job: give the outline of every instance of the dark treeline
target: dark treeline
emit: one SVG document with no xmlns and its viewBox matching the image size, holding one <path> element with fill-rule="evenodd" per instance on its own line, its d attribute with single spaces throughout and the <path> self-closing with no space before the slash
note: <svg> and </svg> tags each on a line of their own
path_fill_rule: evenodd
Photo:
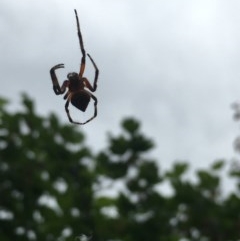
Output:
<svg viewBox="0 0 240 241">
<path fill-rule="evenodd" d="M 14 113 L 7 110 L 7 103 L 4 99 L 0 99 L 0 241 L 7 241 L 19 240 L 58 241 L 90 240 L 97 241 L 227 241 L 240 240 L 240 169 L 235 166 L 224 168 L 226 164 L 223 160 L 215 161 L 207 170 L 196 170 L 194 182 L 187 178 L 188 164 L 179 162 L 174 164 L 170 170 L 164 172 L 160 167 L 160 161 L 151 159 L 149 153 L 154 147 L 154 143 L 146 134 L 142 133 L 140 123 L 133 118 L 126 118 L 121 122 L 122 131 L 120 135 L 109 134 L 105 149 L 94 154 L 90 147 L 86 145 L 84 134 L 78 126 L 61 123 L 55 114 L 40 116 L 36 114 L 33 101 L 24 94 L 22 100 L 22 110 Z M 228 169 L 227 177 L 236 183 L 235 190 L 230 193 L 223 193 L 221 179 L 223 169 Z M 167 195 L 157 188 L 167 182 L 172 190 L 172 195 Z M 103 190 L 113 191 L 114 195 L 109 196 Z"/>
</svg>

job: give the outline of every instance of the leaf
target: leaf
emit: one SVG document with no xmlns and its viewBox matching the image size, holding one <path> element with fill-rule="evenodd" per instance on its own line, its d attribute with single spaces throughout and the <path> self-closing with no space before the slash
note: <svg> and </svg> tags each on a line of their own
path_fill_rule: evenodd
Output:
<svg viewBox="0 0 240 241">
<path fill-rule="evenodd" d="M 216 171 L 220 171 L 224 166 L 225 164 L 224 160 L 220 160 L 215 162 L 211 165 L 211 169 Z"/>
<path fill-rule="evenodd" d="M 139 130 L 140 124 L 138 121 L 132 118 L 126 118 L 122 123 L 122 125 L 123 129 L 127 131 L 129 134 L 133 135 Z"/>
</svg>

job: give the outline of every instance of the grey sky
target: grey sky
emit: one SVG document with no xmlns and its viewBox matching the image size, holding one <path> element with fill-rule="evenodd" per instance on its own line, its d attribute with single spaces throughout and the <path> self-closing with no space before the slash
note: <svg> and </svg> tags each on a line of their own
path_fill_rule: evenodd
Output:
<svg viewBox="0 0 240 241">
<path fill-rule="evenodd" d="M 187 0 L 170 0 L 166 1 L 154 0 L 87 0 L 48 0 L 36 1 L 24 0 L 20 1 L 0 0 L 0 34 L 1 38 L 0 51 L 0 77 L 2 82 L 0 90 L 0 94 L 12 100 L 13 109 L 18 106 L 19 93 L 24 91 L 34 98 L 39 113 L 44 114 L 53 111 L 61 117 L 62 121 L 68 122 L 64 109 L 64 100 L 53 93 L 49 70 L 55 64 L 64 63 L 66 68 L 57 72 L 60 81 L 64 81 L 68 72 L 78 71 L 81 57 L 77 36 L 74 9 L 78 11 L 86 51 L 90 53 L 100 69 L 97 96 L 99 100 L 99 114 L 97 118 L 85 126 L 79 126 L 87 135 L 89 143 L 97 149 L 105 146 L 106 131 L 118 132 L 119 122 L 125 117 L 132 116 L 138 118 L 142 123 L 144 132 L 156 142 L 156 148 L 153 155 L 161 161 L 161 165 L 166 167 L 176 159 L 190 161 L 195 167 L 206 166 L 217 158 L 230 158 L 234 155 L 231 144 L 238 133 L 237 125 L 232 120 L 232 111 L 229 105 L 240 98 L 240 2 L 236 0 L 203 0 L 199 1 Z M 94 75 L 94 69 L 88 60 L 85 76 L 92 82 Z M 84 115 L 71 109 L 76 119 L 86 120 L 92 113 L 93 109 L 89 108 L 89 112 Z"/>
</svg>

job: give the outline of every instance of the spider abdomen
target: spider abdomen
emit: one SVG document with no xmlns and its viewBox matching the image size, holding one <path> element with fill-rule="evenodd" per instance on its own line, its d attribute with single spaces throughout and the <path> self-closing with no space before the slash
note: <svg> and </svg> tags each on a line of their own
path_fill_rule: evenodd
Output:
<svg viewBox="0 0 240 241">
<path fill-rule="evenodd" d="M 72 105 L 76 107 L 78 109 L 84 112 L 85 112 L 86 109 L 90 101 L 91 96 L 90 96 L 88 92 L 84 90 L 82 90 L 72 95 L 71 100 Z"/>
</svg>

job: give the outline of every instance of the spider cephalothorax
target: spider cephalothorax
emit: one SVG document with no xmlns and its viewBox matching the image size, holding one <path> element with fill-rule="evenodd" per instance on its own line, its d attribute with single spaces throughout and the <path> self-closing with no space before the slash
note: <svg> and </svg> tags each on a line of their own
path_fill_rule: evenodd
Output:
<svg viewBox="0 0 240 241">
<path fill-rule="evenodd" d="M 77 24 L 78 35 L 82 56 L 79 74 L 75 72 L 72 72 L 67 75 L 68 80 L 64 81 L 61 87 L 60 86 L 56 75 L 55 70 L 60 68 L 64 68 L 64 64 L 59 64 L 51 68 L 50 73 L 53 85 L 53 89 L 56 95 L 64 94 L 67 88 L 67 92 L 64 96 L 64 99 L 66 99 L 65 109 L 69 120 L 71 123 L 78 124 L 82 125 L 87 123 L 93 119 L 97 116 L 97 99 L 91 92 L 95 91 L 97 87 L 97 82 L 99 71 L 94 61 L 89 54 L 87 54 L 95 69 L 95 76 L 93 86 L 90 83 L 87 78 L 83 77 L 83 74 L 85 69 L 86 55 L 81 34 L 78 16 L 76 10 L 74 10 L 76 18 Z M 68 107 L 69 106 L 69 102 L 78 109 L 84 112 L 86 109 L 92 97 L 94 101 L 94 114 L 91 118 L 84 122 L 79 122 L 73 121 L 70 115 Z"/>
<path fill-rule="evenodd" d="M 74 72 L 72 72 L 68 74 L 67 77 L 70 81 L 73 81 L 78 80 L 78 76 L 79 77 L 78 73 Z"/>
</svg>

